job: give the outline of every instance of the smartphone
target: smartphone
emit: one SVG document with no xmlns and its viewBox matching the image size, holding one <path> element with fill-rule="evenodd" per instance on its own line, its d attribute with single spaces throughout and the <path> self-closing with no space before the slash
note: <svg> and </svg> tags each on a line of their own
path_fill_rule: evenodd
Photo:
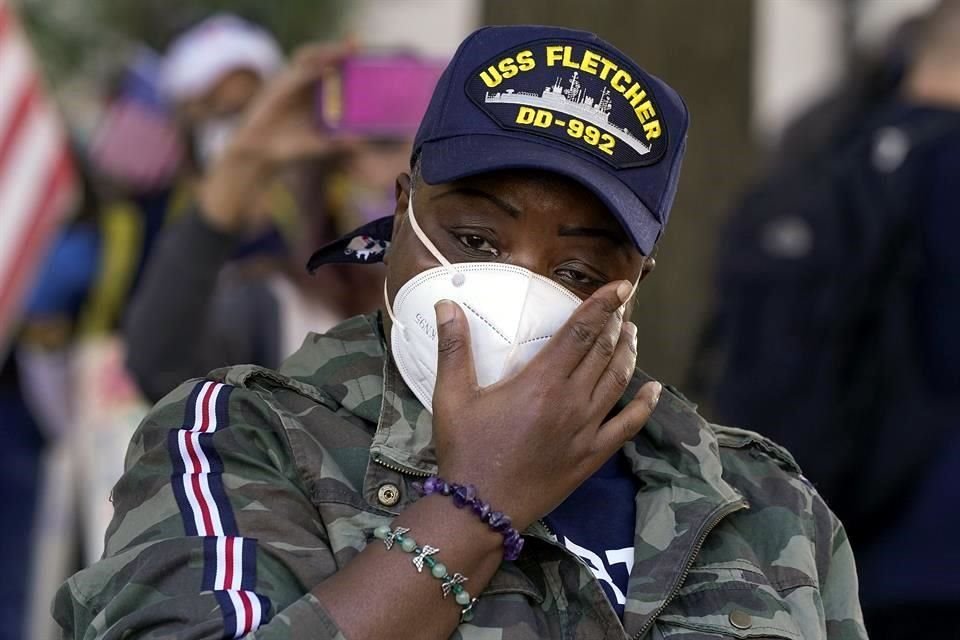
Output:
<svg viewBox="0 0 960 640">
<path fill-rule="evenodd" d="M 315 110 L 319 124 L 327 130 L 379 137 L 413 137 L 425 112 L 435 86 L 445 66 L 438 61 L 407 54 L 376 54 L 366 53 L 347 58 L 336 68 L 322 78 L 317 88 Z"/>
</svg>

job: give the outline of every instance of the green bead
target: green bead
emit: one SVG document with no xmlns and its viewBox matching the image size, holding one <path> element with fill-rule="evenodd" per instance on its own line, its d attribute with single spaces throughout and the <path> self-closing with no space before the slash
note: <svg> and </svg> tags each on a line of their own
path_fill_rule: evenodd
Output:
<svg viewBox="0 0 960 640">
<path fill-rule="evenodd" d="M 383 540 L 390 534 L 390 527 L 385 525 L 374 528 L 373 534 L 375 538 Z"/>
<path fill-rule="evenodd" d="M 474 614 L 472 610 L 467 612 L 466 612 L 461 615 L 461 621 L 464 622 L 470 622 L 474 618 Z"/>
<path fill-rule="evenodd" d="M 462 590 L 456 594 L 455 599 L 458 604 L 462 606 L 466 606 L 470 604 L 472 600 L 471 596 L 466 590 Z"/>
<path fill-rule="evenodd" d="M 437 564 L 437 560 L 436 560 L 431 556 L 426 556 L 424 559 L 425 564 L 431 569 Z"/>
<path fill-rule="evenodd" d="M 434 577 L 439 579 L 444 578 L 447 574 L 447 569 L 443 563 L 436 562 L 431 568 L 431 572 Z"/>
<path fill-rule="evenodd" d="M 417 545 L 416 541 L 410 537 L 405 537 L 400 543 L 402 550 L 408 553 L 412 552 L 416 549 Z"/>
<path fill-rule="evenodd" d="M 458 594 L 464 590 L 463 586 L 460 584 L 457 584 L 453 585 L 452 589 L 455 594 Z"/>
</svg>

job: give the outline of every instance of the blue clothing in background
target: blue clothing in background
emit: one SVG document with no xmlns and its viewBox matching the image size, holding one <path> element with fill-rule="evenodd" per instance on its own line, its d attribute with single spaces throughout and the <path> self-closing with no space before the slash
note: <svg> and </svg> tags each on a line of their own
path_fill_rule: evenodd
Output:
<svg viewBox="0 0 960 640">
<path fill-rule="evenodd" d="M 960 131 L 938 143 L 926 159 L 926 182 L 922 191 L 923 200 L 917 208 L 924 250 L 924 270 L 918 298 L 918 316 L 929 381 L 938 392 L 951 395 L 960 394 L 960 292 L 960 252 L 957 247 L 957 240 L 960 236 Z"/>
<path fill-rule="evenodd" d="M 25 626 L 29 601 L 29 582 L 32 558 L 33 527 L 39 494 L 41 454 L 44 446 L 44 441 L 23 399 L 13 357 L 8 357 L 0 365 L 0 434 L 4 440 L 0 452 L 0 514 L 4 522 L 0 528 L 0 565 L 3 569 L 3 578 L 0 582 L 0 640 L 20 640 L 27 637 Z"/>
<path fill-rule="evenodd" d="M 74 317 L 80 310 L 95 279 L 99 262 L 100 240 L 98 231 L 93 224 L 75 224 L 64 229 L 52 248 L 38 275 L 27 301 L 25 316 L 27 322 L 34 318 L 48 318 L 58 316 Z"/>
<path fill-rule="evenodd" d="M 943 429 L 953 431 L 953 436 L 938 454 L 907 508 L 898 520 L 873 543 L 858 553 L 861 601 L 870 608 L 882 610 L 888 607 L 910 603 L 939 604 L 955 606 L 960 600 L 960 546 L 957 542 L 957 532 L 960 528 L 960 483 L 957 478 L 957 471 L 960 466 L 960 431 L 955 424 L 945 424 Z"/>
<path fill-rule="evenodd" d="M 0 365 L 0 435 L 3 439 L 0 456 L 0 565 L 3 569 L 3 579 L 0 583 L 0 640 L 19 640 L 27 637 L 26 621 L 29 605 L 30 572 L 33 559 L 34 521 L 40 498 L 41 460 L 46 443 L 24 399 L 14 355 L 10 354 Z M 77 223 L 67 226 L 55 241 L 43 263 L 27 299 L 23 322 L 61 320 L 71 325 L 84 303 L 94 280 L 98 268 L 99 234 L 94 224 Z"/>
<path fill-rule="evenodd" d="M 960 483 L 956 477 L 960 465 L 960 415 L 945 415 L 937 428 L 943 434 L 942 445 L 931 457 L 902 511 L 888 518 L 887 526 L 874 541 L 855 548 L 861 580 L 861 602 L 867 611 L 881 611 L 908 604 L 941 604 L 956 607 L 960 601 L 960 549 L 955 534 L 960 530 Z M 960 134 L 960 129 L 937 141 L 916 160 L 922 167 L 914 211 L 924 252 L 916 300 L 916 317 L 925 381 L 936 394 L 944 398 L 960 398 L 960 253 L 956 245 L 960 232 Z M 905 120 L 926 118 L 937 110 L 903 104 L 900 113 Z M 904 437 L 910 438 L 909 425 L 905 425 Z"/>
<path fill-rule="evenodd" d="M 567 548 L 582 559 L 593 572 L 618 615 L 622 620 L 629 576 L 634 561 L 635 499 L 640 483 L 632 472 L 629 462 L 622 453 L 618 453 L 579 487 L 558 507 L 545 518 L 546 524 Z"/>
</svg>

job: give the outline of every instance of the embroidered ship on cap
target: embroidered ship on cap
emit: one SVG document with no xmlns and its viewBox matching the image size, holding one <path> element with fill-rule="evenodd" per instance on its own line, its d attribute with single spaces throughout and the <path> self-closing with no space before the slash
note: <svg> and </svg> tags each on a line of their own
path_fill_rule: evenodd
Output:
<svg viewBox="0 0 960 640">
<path fill-rule="evenodd" d="M 578 72 L 574 71 L 569 80 L 569 87 L 564 90 L 559 75 L 554 84 L 545 88 L 541 94 L 510 89 L 492 94 L 487 91 L 484 103 L 494 103 L 515 104 L 546 108 L 578 118 L 602 128 L 619 138 L 641 155 L 647 155 L 651 149 L 650 145 L 645 144 L 634 136 L 625 128 L 619 127 L 609 121 L 609 113 L 612 107 L 609 88 L 603 87 L 599 101 L 588 95 L 581 85 Z"/>
</svg>

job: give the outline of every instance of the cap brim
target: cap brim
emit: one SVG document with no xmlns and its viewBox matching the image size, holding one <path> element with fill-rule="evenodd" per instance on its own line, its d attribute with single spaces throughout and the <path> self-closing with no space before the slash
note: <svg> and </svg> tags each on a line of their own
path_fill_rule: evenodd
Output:
<svg viewBox="0 0 960 640">
<path fill-rule="evenodd" d="M 471 134 L 422 143 L 420 157 L 422 177 L 429 184 L 445 183 L 488 172 L 507 169 L 538 169 L 559 174 L 578 182 L 597 196 L 613 214 L 641 253 L 650 256 L 663 225 L 636 195 L 608 169 L 549 145 L 505 135 Z"/>
<path fill-rule="evenodd" d="M 386 251 L 390 244 L 392 236 L 394 216 L 391 214 L 370 222 L 322 247 L 313 253 L 307 264 L 307 270 L 313 274 L 321 265 L 338 263 L 355 264 L 368 264 L 382 262 Z"/>
</svg>

